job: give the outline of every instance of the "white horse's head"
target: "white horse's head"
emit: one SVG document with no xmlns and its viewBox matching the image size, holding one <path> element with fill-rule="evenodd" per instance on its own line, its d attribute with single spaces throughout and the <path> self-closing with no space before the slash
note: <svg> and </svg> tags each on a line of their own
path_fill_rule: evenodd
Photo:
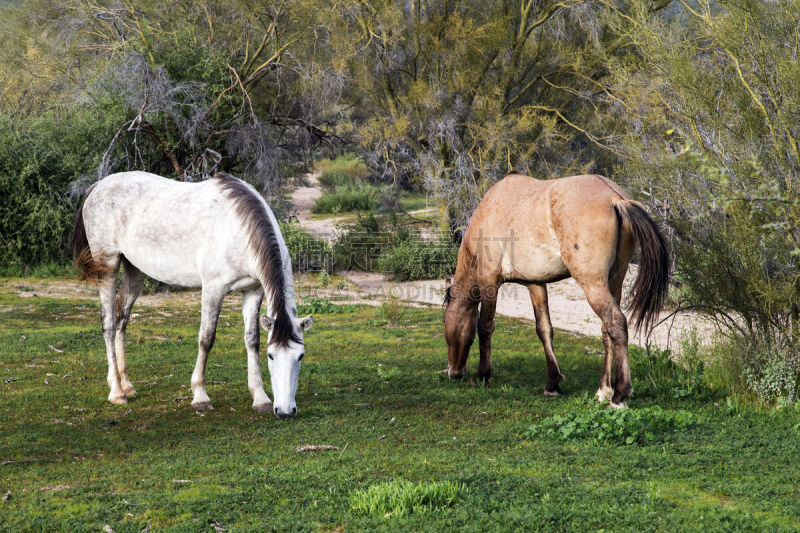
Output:
<svg viewBox="0 0 800 533">
<path fill-rule="evenodd" d="M 301 342 L 289 341 L 287 345 L 278 347 L 268 344 L 268 367 L 270 372 L 273 397 L 273 411 L 276 417 L 283 419 L 295 416 L 297 410 L 295 398 L 301 362 L 305 354 L 305 347 L 302 341 L 302 334 L 310 328 L 313 323 L 313 317 L 309 315 L 301 319 L 293 318 L 295 327 Z M 261 315 L 260 320 L 261 326 L 271 334 L 276 321 L 266 315 Z"/>
</svg>

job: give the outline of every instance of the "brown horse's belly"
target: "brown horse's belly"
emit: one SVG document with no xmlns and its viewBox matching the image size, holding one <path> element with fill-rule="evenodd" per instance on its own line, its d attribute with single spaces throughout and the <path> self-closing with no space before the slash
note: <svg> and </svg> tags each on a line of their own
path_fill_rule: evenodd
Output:
<svg viewBox="0 0 800 533">
<path fill-rule="evenodd" d="M 518 246 L 503 264 L 503 278 L 509 280 L 527 281 L 544 283 L 563 279 L 569 276 L 569 272 L 562 260 L 560 250 L 556 247 L 542 243 L 524 247 Z"/>
</svg>

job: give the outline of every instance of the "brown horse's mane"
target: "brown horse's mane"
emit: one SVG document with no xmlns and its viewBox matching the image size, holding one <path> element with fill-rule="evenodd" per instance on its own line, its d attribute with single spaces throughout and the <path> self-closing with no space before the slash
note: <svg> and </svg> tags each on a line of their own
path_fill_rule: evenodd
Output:
<svg viewBox="0 0 800 533">
<path fill-rule="evenodd" d="M 270 291 L 273 300 L 269 304 L 270 310 L 276 313 L 275 325 L 271 333 L 270 343 L 283 348 L 291 341 L 302 343 L 287 309 L 284 288 L 286 284 L 281 256 L 280 240 L 261 199 L 256 192 L 242 181 L 226 173 L 218 172 L 213 177 L 221 189 L 233 203 L 237 213 L 243 222 L 251 251 L 255 254 L 259 270 L 259 278 L 264 287 Z"/>
</svg>

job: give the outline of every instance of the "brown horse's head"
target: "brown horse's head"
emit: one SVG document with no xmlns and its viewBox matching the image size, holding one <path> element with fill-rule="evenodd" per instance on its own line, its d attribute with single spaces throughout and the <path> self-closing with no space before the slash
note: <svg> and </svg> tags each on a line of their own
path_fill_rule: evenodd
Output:
<svg viewBox="0 0 800 533">
<path fill-rule="evenodd" d="M 478 310 L 479 295 L 473 295 L 469 290 L 465 292 L 459 284 L 454 284 L 448 279 L 446 283 L 446 289 L 444 302 L 445 308 L 445 338 L 448 349 L 448 374 L 450 378 L 463 379 L 467 377 L 466 364 L 470 348 L 476 333 Z"/>
</svg>

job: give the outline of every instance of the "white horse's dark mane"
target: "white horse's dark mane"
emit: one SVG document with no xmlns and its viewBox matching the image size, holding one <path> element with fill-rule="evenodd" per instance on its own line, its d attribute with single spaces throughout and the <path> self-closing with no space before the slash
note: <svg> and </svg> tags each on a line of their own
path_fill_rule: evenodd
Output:
<svg viewBox="0 0 800 533">
<path fill-rule="evenodd" d="M 240 180 L 226 173 L 219 172 L 212 177 L 218 184 L 220 188 L 233 203 L 237 213 L 244 223 L 250 248 L 257 258 L 260 281 L 271 294 L 273 300 L 267 304 L 276 315 L 275 324 L 271 334 L 270 343 L 276 346 L 286 346 L 291 341 L 302 343 L 287 308 L 284 291 L 287 280 L 285 279 L 278 234 L 257 193 Z"/>
</svg>

